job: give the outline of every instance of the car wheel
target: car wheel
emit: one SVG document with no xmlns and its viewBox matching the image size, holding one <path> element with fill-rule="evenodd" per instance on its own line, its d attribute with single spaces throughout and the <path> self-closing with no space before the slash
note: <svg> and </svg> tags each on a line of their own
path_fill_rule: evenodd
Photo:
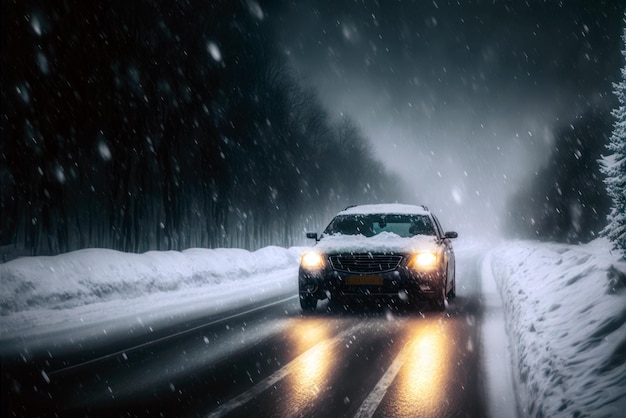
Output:
<svg viewBox="0 0 626 418">
<path fill-rule="evenodd" d="M 329 307 L 332 309 L 341 310 L 345 310 L 347 306 L 348 301 L 337 293 L 332 293 L 329 298 Z"/>
<path fill-rule="evenodd" d="M 456 297 L 456 279 L 454 279 L 452 283 L 452 287 L 449 293 L 448 294 L 448 299 L 451 299 Z"/>
<path fill-rule="evenodd" d="M 317 304 L 318 299 L 314 296 L 309 294 L 300 294 L 300 305 L 303 311 L 310 312 L 311 312 L 315 311 Z"/>
<path fill-rule="evenodd" d="M 445 307 L 446 301 L 446 287 L 448 287 L 444 284 L 438 294 L 434 300 L 434 306 L 437 311 L 445 311 L 446 305 Z"/>
</svg>

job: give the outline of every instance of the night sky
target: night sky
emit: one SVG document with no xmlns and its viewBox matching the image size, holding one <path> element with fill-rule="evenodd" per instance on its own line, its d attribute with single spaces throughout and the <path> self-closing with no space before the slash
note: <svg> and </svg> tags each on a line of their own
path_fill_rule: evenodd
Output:
<svg viewBox="0 0 626 418">
<path fill-rule="evenodd" d="M 546 162 L 552 147 L 554 131 L 569 124 L 590 108 L 611 109 L 616 103 L 611 84 L 618 80 L 622 57 L 620 53 L 625 7 L 619 0 L 567 1 L 465 1 L 354 1 L 306 0 L 270 9 L 266 17 L 275 23 L 281 47 L 301 80 L 315 88 L 333 115 L 347 114 L 355 120 L 369 139 L 378 158 L 410 184 L 412 196 L 407 196 L 407 203 L 426 203 L 442 214 L 446 224 L 467 230 L 497 226 L 501 221 L 507 197 Z"/>
</svg>

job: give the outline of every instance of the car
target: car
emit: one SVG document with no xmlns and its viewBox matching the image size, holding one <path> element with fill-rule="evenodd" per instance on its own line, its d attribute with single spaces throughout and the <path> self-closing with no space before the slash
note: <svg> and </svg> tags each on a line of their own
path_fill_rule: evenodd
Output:
<svg viewBox="0 0 626 418">
<path fill-rule="evenodd" d="M 459 237 L 456 232 L 444 232 L 436 216 L 425 206 L 398 204 L 373 204 L 349 207 L 337 214 L 321 234 L 307 232 L 306 237 L 316 241 L 315 245 L 302 253 L 298 277 L 300 306 L 304 312 L 315 311 L 319 300 L 329 299 L 344 306 L 350 301 L 386 300 L 418 307 L 427 301 L 438 310 L 445 310 L 448 299 L 456 296 L 455 258 L 451 239 Z"/>
</svg>

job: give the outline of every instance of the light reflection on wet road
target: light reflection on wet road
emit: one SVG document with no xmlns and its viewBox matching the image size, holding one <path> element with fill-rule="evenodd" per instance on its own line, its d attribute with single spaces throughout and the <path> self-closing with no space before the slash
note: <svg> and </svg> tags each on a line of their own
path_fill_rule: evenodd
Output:
<svg viewBox="0 0 626 418">
<path fill-rule="evenodd" d="M 464 316 L 456 317 L 438 313 L 426 313 L 425 318 L 416 313 L 406 313 L 399 316 L 365 314 L 334 317 L 294 318 L 287 330 L 294 353 L 301 353 L 294 362 L 287 364 L 284 379 L 269 385 L 263 380 L 248 390 L 264 386 L 263 391 L 235 409 L 217 409 L 215 416 L 245 416 L 261 410 L 263 416 L 394 416 L 411 417 L 484 416 L 484 403 L 476 349 L 477 335 Z"/>
<path fill-rule="evenodd" d="M 61 373 L 51 373 L 51 382 L 42 385 L 40 368 L 55 369 L 48 359 L 40 358 L 30 372 L 24 373 L 19 363 L 3 362 L 3 382 L 22 389 L 13 392 L 3 406 L 3 415 L 19 410 L 19 416 L 89 415 L 94 416 L 248 416 L 444 417 L 451 416 L 481 417 L 486 415 L 480 352 L 480 283 L 475 261 L 458 270 L 458 297 L 451 302 L 446 312 L 440 312 L 370 307 L 347 311 L 335 308 L 304 316 L 300 313 L 296 298 L 263 310 L 189 333 L 176 338 Z M 121 347 L 110 347 L 113 353 Z M 63 359 L 70 363 L 78 359 Z"/>
</svg>

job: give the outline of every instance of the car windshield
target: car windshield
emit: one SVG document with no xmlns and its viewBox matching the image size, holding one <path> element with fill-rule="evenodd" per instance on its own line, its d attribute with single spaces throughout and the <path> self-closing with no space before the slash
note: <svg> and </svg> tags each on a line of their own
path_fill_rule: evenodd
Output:
<svg viewBox="0 0 626 418">
<path fill-rule="evenodd" d="M 329 225 L 324 232 L 325 235 L 362 235 L 369 237 L 385 232 L 393 233 L 401 237 L 411 237 L 417 235 L 435 235 L 435 230 L 431 219 L 425 215 L 397 215 L 345 215 L 337 216 Z"/>
</svg>

